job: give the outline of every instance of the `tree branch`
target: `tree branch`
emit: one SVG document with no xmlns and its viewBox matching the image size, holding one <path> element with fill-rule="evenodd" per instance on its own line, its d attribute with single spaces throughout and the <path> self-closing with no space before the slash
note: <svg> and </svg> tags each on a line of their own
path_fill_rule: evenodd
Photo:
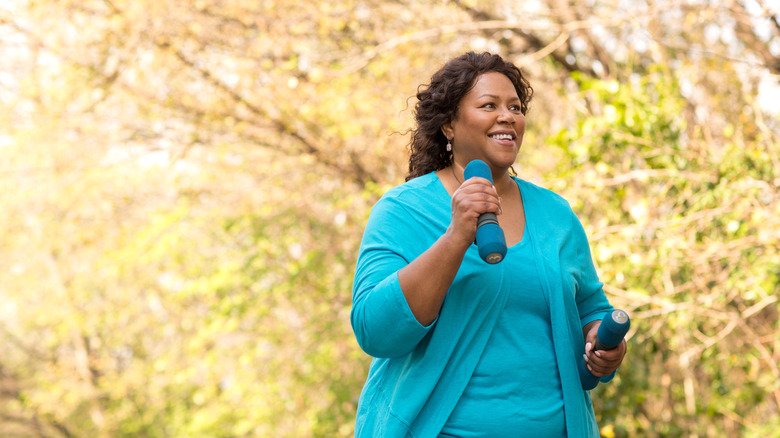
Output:
<svg viewBox="0 0 780 438">
<path fill-rule="evenodd" d="M 572 64 L 566 60 L 566 55 L 552 50 L 549 55 L 554 62 L 563 68 L 569 73 L 574 72 L 580 72 L 594 78 L 599 76 L 592 68 L 580 65 L 575 60 Z M 517 22 L 514 27 L 509 28 L 513 33 L 517 35 L 526 42 L 530 48 L 536 52 L 544 52 L 550 44 L 544 41 L 538 36 L 531 33 L 527 32 L 520 28 Z M 476 21 L 498 21 L 498 17 L 465 4 L 462 0 L 451 0 L 455 5 L 468 14 Z"/>
<path fill-rule="evenodd" d="M 741 42 L 750 50 L 763 60 L 764 66 L 774 74 L 780 74 L 780 56 L 773 55 L 768 44 L 764 42 L 756 35 L 754 27 L 750 20 L 752 17 L 748 12 L 742 1 L 734 1 L 732 15 L 736 22 L 736 33 L 740 38 Z M 772 17 L 776 24 L 776 17 Z"/>
<path fill-rule="evenodd" d="M 361 186 L 370 180 L 376 180 L 362 165 L 356 156 L 352 156 L 352 169 L 357 172 L 350 172 L 339 163 L 331 159 L 312 141 L 304 136 L 283 120 L 273 117 L 266 111 L 247 99 L 238 92 L 223 82 L 207 69 L 199 65 L 180 50 L 174 48 L 168 43 L 164 41 L 158 41 L 154 43 L 162 49 L 171 52 L 180 62 L 198 73 L 207 83 L 226 94 L 234 102 L 243 106 L 260 119 L 268 120 L 277 131 L 297 141 L 303 148 L 302 152 L 313 156 L 327 166 L 332 168 L 345 175 L 354 175 L 353 180 Z"/>
</svg>

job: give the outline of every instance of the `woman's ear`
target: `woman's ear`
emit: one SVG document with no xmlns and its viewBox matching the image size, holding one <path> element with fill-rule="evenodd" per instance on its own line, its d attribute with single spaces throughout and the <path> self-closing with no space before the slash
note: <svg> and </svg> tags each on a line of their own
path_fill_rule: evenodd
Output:
<svg viewBox="0 0 780 438">
<path fill-rule="evenodd" d="M 451 121 L 446 123 L 441 126 L 441 130 L 445 137 L 449 140 L 451 140 L 454 136 L 454 134 Z"/>
</svg>

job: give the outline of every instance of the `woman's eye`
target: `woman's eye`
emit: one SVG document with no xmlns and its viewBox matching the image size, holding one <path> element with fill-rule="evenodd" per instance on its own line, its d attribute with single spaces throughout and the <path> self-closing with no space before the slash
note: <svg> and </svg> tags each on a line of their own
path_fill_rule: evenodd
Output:
<svg viewBox="0 0 780 438">
<path fill-rule="evenodd" d="M 491 109 L 495 109 L 495 105 L 492 103 L 487 103 L 482 105 L 483 108 Z"/>
<path fill-rule="evenodd" d="M 521 107 L 518 105 L 512 105 L 511 107 L 510 105 L 510 110 L 513 111 L 521 111 Z"/>
</svg>

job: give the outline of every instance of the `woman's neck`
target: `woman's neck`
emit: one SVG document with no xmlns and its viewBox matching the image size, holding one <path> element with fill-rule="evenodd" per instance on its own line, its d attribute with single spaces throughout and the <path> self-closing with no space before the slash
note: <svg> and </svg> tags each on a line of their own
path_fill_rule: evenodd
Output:
<svg viewBox="0 0 780 438">
<path fill-rule="evenodd" d="M 506 168 L 501 175 L 492 174 L 493 182 L 500 197 L 501 196 L 511 190 L 514 190 L 514 182 Z M 460 186 L 464 181 L 464 167 L 455 162 L 450 167 L 451 174 Z"/>
</svg>

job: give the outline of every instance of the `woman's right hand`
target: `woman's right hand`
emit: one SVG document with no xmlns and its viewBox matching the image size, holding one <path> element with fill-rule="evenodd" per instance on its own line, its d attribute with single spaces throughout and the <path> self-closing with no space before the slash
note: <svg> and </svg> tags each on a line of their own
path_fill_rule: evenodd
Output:
<svg viewBox="0 0 780 438">
<path fill-rule="evenodd" d="M 464 181 L 452 196 L 452 217 L 447 233 L 467 245 L 473 243 L 475 239 L 478 218 L 482 213 L 491 212 L 497 215 L 501 213 L 500 200 L 496 190 L 489 180 L 477 176 Z"/>
</svg>

